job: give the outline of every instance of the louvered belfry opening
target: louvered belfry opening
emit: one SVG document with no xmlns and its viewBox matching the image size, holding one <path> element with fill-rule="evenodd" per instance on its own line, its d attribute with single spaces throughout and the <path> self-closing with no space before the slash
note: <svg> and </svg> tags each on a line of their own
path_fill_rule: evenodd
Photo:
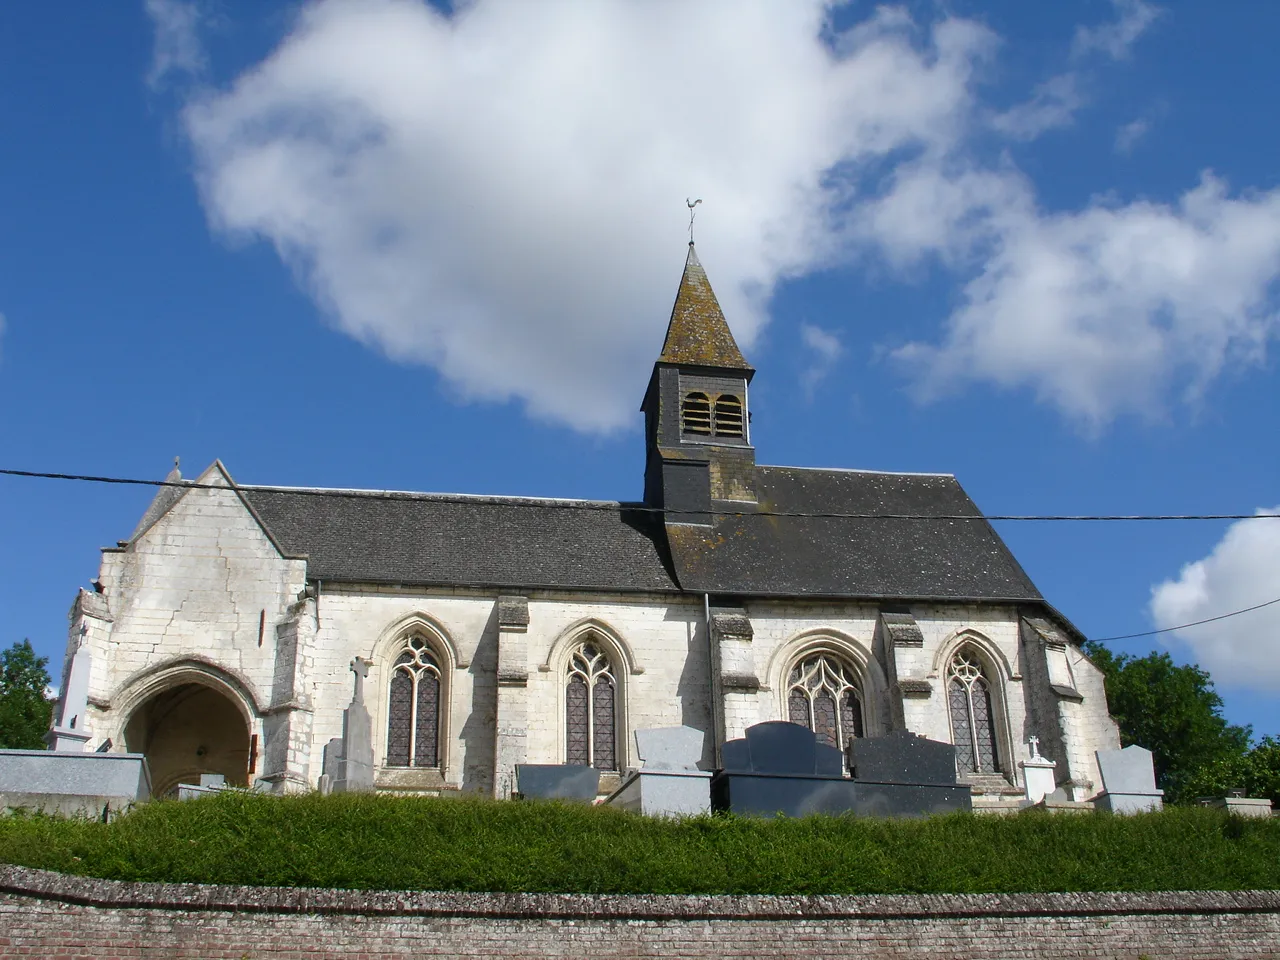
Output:
<svg viewBox="0 0 1280 960">
<path fill-rule="evenodd" d="M 710 436 L 712 431 L 711 399 L 703 392 L 691 392 L 684 397 L 682 405 L 682 429 L 685 434 L 695 436 Z"/>
<path fill-rule="evenodd" d="M 741 438 L 744 434 L 743 411 L 741 400 L 732 394 L 724 394 L 717 398 L 714 405 L 714 432 L 717 437 L 724 437 Z"/>
<path fill-rule="evenodd" d="M 737 395 L 725 393 L 713 397 L 702 391 L 693 391 L 684 395 L 681 406 L 681 429 L 685 436 L 697 438 L 723 438 L 742 439 L 746 433 L 742 400 Z"/>
</svg>

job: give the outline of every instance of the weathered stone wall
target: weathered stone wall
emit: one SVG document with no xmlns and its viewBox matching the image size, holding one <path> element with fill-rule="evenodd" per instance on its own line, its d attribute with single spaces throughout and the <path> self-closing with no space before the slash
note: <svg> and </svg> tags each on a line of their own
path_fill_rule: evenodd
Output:
<svg viewBox="0 0 1280 960">
<path fill-rule="evenodd" d="M 0 865 L 0 956 L 108 960 L 122 958 L 228 958 L 232 960 L 302 960 L 306 958 L 502 957 L 507 958 L 762 958 L 856 956 L 884 960 L 912 958 L 1097 958 L 1101 960 L 1245 958 L 1280 958 L 1280 892 L 1113 894 L 1051 894 L 817 897 L 620 896 L 412 893 L 144 884 L 89 880 Z"/>
<path fill-rule="evenodd" d="M 407 632 L 420 630 L 436 639 L 445 673 L 441 770 L 378 771 L 381 787 L 434 791 L 458 789 L 507 796 L 513 762 L 555 763 L 564 761 L 563 670 L 572 644 L 592 632 L 611 655 L 619 690 L 620 765 L 636 764 L 630 730 L 684 724 L 710 732 L 713 699 L 703 599 L 698 596 L 506 590 L 528 607 L 518 633 L 508 631 L 502 655 L 497 589 L 307 582 L 306 560 L 284 558 L 233 488 L 187 491 L 152 527 L 123 549 L 106 552 L 100 579 L 104 592 L 78 604 L 104 608 L 101 618 L 81 617 L 92 665 L 88 716 L 92 750 L 107 736 L 124 750 L 127 715 L 164 686 L 166 666 L 193 661 L 210 674 L 173 674 L 173 683 L 208 680 L 241 709 L 262 761 L 254 771 L 282 789 L 305 789 L 318 783 L 325 744 L 342 733 L 342 713 L 352 697 L 352 658 L 370 660 L 366 697 L 372 724 L 375 765 L 384 759 L 390 667 Z M 1015 605 L 911 604 L 907 633 L 877 640 L 882 610 L 874 603 L 750 600 L 743 607 L 744 635 L 722 641 L 732 679 L 715 705 L 722 738 L 737 737 L 752 723 L 785 717 L 786 675 L 796 659 L 820 646 L 851 660 L 864 680 L 868 735 L 903 727 L 938 740 L 951 739 L 946 693 L 947 659 L 958 643 L 972 641 L 982 652 L 995 696 L 1003 771 L 1016 784 L 1031 734 L 1039 737 L 1063 782 L 1075 776 L 1078 800 L 1096 793 L 1092 751 L 1117 746 L 1098 671 L 1064 638 L 1029 629 Z M 519 723 L 497 742 L 499 702 Z M 203 483 L 228 482 L 217 466 L 200 478 Z M 996 799 L 1017 789 L 1003 781 L 992 788 Z M 1051 690 L 1052 685 L 1075 692 L 1067 699 Z M 714 761 L 710 736 L 703 760 Z M 499 697 L 499 659 L 505 684 Z"/>
</svg>

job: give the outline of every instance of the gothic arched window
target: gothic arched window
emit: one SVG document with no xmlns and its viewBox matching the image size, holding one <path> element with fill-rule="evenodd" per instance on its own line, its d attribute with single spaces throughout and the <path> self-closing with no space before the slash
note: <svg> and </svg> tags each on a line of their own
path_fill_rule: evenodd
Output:
<svg viewBox="0 0 1280 960">
<path fill-rule="evenodd" d="M 793 667 L 788 677 L 787 708 L 789 720 L 813 730 L 820 740 L 842 751 L 850 740 L 864 735 L 862 698 L 855 671 L 829 652 L 807 655 Z"/>
<path fill-rule="evenodd" d="M 710 436 L 712 432 L 712 413 L 711 400 L 705 393 L 697 392 L 691 392 L 685 396 L 682 403 L 681 418 L 683 433 L 698 436 Z"/>
<path fill-rule="evenodd" d="M 439 746 L 442 679 L 438 658 L 425 639 L 420 636 L 412 636 L 406 640 L 392 668 L 389 695 L 386 765 L 392 767 L 439 767 Z"/>
<path fill-rule="evenodd" d="M 588 640 L 577 648 L 570 657 L 567 671 L 565 695 L 566 713 L 566 762 L 570 764 L 590 765 L 602 770 L 613 771 L 618 769 L 617 756 L 617 697 L 618 687 L 610 661 L 600 646 Z"/>
<path fill-rule="evenodd" d="M 964 646 L 959 649 L 952 658 L 947 671 L 947 684 L 949 711 L 959 773 L 995 773 L 999 771 L 999 759 L 997 747 L 997 725 L 990 685 L 982 659 L 972 646 Z"/>
</svg>

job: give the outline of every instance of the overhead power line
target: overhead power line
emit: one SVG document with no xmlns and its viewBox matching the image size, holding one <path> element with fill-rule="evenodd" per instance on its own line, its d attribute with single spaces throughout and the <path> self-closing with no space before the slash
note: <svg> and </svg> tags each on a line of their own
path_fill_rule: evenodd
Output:
<svg viewBox="0 0 1280 960">
<path fill-rule="evenodd" d="M 1280 603 L 1280 596 L 1269 601 L 1216 616 L 1167 628 L 1102 638 L 1098 638 L 1095 642 L 1106 642 L 1150 636 L 1172 632 L 1233 617 Z"/>
<path fill-rule="evenodd" d="M 586 509 L 668 514 L 713 514 L 719 516 L 750 516 L 871 520 L 1016 521 L 1208 521 L 1267 519 L 1280 519 L 1280 514 L 1235 513 L 1201 514 L 1028 514 L 864 513 L 756 510 L 734 511 L 720 509 L 685 511 L 627 503 L 578 501 L 530 497 L 495 496 L 491 498 L 501 500 L 507 505 L 545 508 Z M 185 489 L 222 490 L 231 489 L 221 484 L 206 484 L 185 480 L 172 481 L 6 469 L 0 469 L 0 475 L 28 478 L 156 487 L 177 487 Z M 403 492 L 308 488 L 237 484 L 234 490 L 334 498 L 399 501 L 447 495 Z M 485 499 L 487 495 L 465 495 L 470 498 Z"/>
<path fill-rule="evenodd" d="M 1278 514 L 1061 515 L 896 514 L 792 512 L 786 511 L 754 511 L 749 514 L 714 511 L 717 515 L 819 518 L 917 520 L 1053 521 L 1150 521 L 1280 519 Z M 220 484 L 203 484 L 188 480 L 169 481 L 5 469 L 0 469 L 0 475 L 18 477 L 140 486 L 214 490 L 235 489 L 309 496 L 389 500 L 417 499 L 421 494 L 378 491 L 277 487 L 254 485 L 229 488 Z M 574 509 L 626 510 L 661 513 L 682 513 L 661 508 L 607 503 L 543 500 L 535 498 L 499 498 L 512 505 L 545 506 L 561 506 Z M 1095 642 L 1102 643 L 1164 634 L 1227 619 L 1280 603 L 1278 598 L 1213 617 L 1160 629 L 1099 638 Z"/>
</svg>

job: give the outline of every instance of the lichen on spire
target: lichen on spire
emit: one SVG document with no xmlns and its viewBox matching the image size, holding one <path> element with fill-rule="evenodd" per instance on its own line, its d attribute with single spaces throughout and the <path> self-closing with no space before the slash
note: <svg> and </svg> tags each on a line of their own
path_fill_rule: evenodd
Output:
<svg viewBox="0 0 1280 960">
<path fill-rule="evenodd" d="M 686 263 L 673 308 L 664 344 L 658 362 L 716 367 L 754 372 L 737 345 L 697 255 L 694 244 L 690 241 Z"/>
</svg>

